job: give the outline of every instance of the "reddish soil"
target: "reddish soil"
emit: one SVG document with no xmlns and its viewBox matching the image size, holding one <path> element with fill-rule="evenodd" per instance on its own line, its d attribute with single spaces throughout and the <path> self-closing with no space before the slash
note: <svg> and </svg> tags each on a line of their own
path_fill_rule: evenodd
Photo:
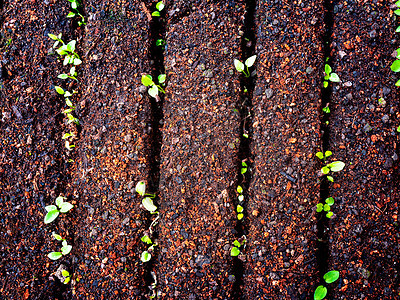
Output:
<svg viewBox="0 0 400 300">
<path fill-rule="evenodd" d="M 324 270 L 340 270 L 340 280 L 330 285 L 327 299 L 399 299 L 399 276 L 398 178 L 399 105 L 395 74 L 390 71 L 393 51 L 400 45 L 394 33 L 396 24 L 389 1 L 336 1 L 331 7 L 322 1 L 246 1 L 256 9 L 254 14 L 247 11 L 245 1 L 167 1 L 159 23 L 151 15 L 157 1 L 121 0 L 85 0 L 82 7 L 88 24 L 78 28 L 76 20 L 67 18 L 69 1 L 0 0 L 1 17 L 0 62 L 0 299 L 148 299 L 152 271 L 156 274 L 158 299 L 311 299 L 315 288 L 321 283 Z M 148 230 L 152 217 L 143 207 L 134 189 L 138 180 L 146 180 L 151 192 L 156 192 L 160 216 L 154 237 L 158 244 L 150 262 L 142 263 L 139 256 L 147 248 L 140 239 Z M 75 39 L 84 64 L 77 68 L 79 83 L 57 79 L 57 75 L 69 71 L 53 52 L 47 33 L 63 33 L 64 42 Z M 74 129 L 77 135 L 75 151 L 67 151 L 61 138 L 68 129 L 62 110 L 66 108 L 63 97 L 54 92 L 54 84 L 79 91 L 72 99 L 82 125 Z M 335 183 L 329 184 L 318 176 L 322 164 L 314 156 L 323 146 L 334 153 L 329 161 L 336 159 L 346 162 L 345 170 L 334 174 Z M 157 102 L 148 95 L 140 80 L 143 74 L 157 75 L 165 69 L 167 76 L 166 94 Z M 76 206 L 48 226 L 43 223 L 45 209 L 60 193 Z M 255 42 L 256 75 L 247 80 L 234 69 L 233 60 L 248 54 Z M 61 246 L 50 236 L 54 230 L 73 244 L 73 252 L 57 261 L 48 260 L 47 254 Z M 325 90 L 322 86 L 325 57 L 330 52 L 329 63 L 342 81 Z M 332 220 L 315 213 L 315 206 L 326 194 L 335 198 Z M 238 222 L 236 211 L 238 183 L 245 187 L 245 218 Z M 53 275 L 61 263 L 72 273 L 72 281 L 65 286 Z M 236 259 L 230 256 L 233 241 L 246 234 L 247 244 Z M 155 38 L 166 39 L 165 51 L 155 50 Z M 240 175 L 241 159 L 246 159 L 250 167 L 245 177 Z M 328 101 L 332 113 L 323 117 L 321 103 Z M 323 34 L 332 26 L 332 34 L 327 45 Z M 253 31 L 257 40 L 246 41 L 248 31 Z M 254 18 L 255 28 L 248 28 L 247 18 Z M 247 143 L 241 133 L 248 129 L 250 136 Z M 324 17 L 332 13 L 333 25 Z M 328 127 L 320 125 L 328 118 Z"/>
<path fill-rule="evenodd" d="M 400 290 L 398 275 L 400 257 L 398 217 L 399 186 L 398 175 L 398 149 L 399 137 L 395 130 L 399 123 L 398 93 L 394 85 L 396 81 L 390 69 L 393 59 L 391 55 L 398 43 L 393 40 L 394 22 L 389 4 L 375 1 L 374 3 L 357 4 L 351 2 L 335 6 L 333 36 L 334 71 L 340 76 L 343 83 L 333 88 L 332 101 L 331 132 L 330 148 L 334 153 L 334 158 L 344 161 L 347 165 L 346 169 L 338 174 L 330 192 L 337 202 L 333 207 L 336 217 L 330 224 L 330 238 L 329 242 L 331 255 L 330 267 L 341 271 L 341 279 L 333 292 L 336 299 L 398 299 Z M 378 98 L 383 98 L 386 103 L 380 104 Z"/>
<path fill-rule="evenodd" d="M 316 229 L 315 206 L 320 200 L 315 154 L 320 148 L 320 123 L 319 119 L 323 54 L 322 40 L 323 26 L 322 2 L 303 1 L 300 5 L 292 5 L 284 2 L 269 4 L 259 0 L 256 19 L 257 37 L 256 53 L 258 54 L 257 79 L 253 97 L 253 127 L 252 154 L 254 158 L 254 167 L 247 201 L 249 230 L 246 252 L 246 270 L 244 280 L 244 294 L 246 299 L 309 299 L 318 280 L 318 272 L 316 254 Z"/>
</svg>

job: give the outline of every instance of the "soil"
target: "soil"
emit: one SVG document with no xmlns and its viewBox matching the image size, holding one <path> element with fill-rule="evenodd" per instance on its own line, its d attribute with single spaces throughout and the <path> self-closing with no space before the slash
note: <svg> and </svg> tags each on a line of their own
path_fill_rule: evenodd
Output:
<svg viewBox="0 0 400 300">
<path fill-rule="evenodd" d="M 247 1 L 168 1 L 158 20 L 151 16 L 157 1 L 121 0 L 84 0 L 82 5 L 87 25 L 79 27 L 75 18 L 66 18 L 71 6 L 68 1 L 0 0 L 1 17 L 0 134 L 0 299 L 149 299 L 155 274 L 157 299 L 311 299 L 325 272 L 334 269 L 340 272 L 339 281 L 328 285 L 328 299 L 398 299 L 400 294 L 398 205 L 399 197 L 398 141 L 399 107 L 395 73 L 391 72 L 392 54 L 399 43 L 394 31 L 398 25 L 388 1 Z M 58 79 L 57 74 L 69 72 L 54 52 L 48 33 L 62 33 L 64 41 L 76 40 L 78 52 L 83 62 L 77 69 L 79 82 Z M 148 191 L 157 194 L 155 202 L 159 209 L 159 221 L 151 235 L 148 228 L 155 216 L 145 210 L 134 187 L 139 180 L 147 181 Z M 347 164 L 344 170 L 333 174 L 334 184 L 320 177 L 322 162 L 314 156 L 319 150 L 330 150 L 334 153 L 327 161 L 341 160 Z M 52 204 L 59 194 L 75 205 L 72 211 L 61 215 L 52 224 L 44 225 L 45 206 Z M 154 78 L 165 71 L 167 77 L 166 94 L 155 100 L 141 84 L 141 75 L 151 74 Z M 63 97 L 55 92 L 54 85 L 79 92 L 71 97 L 80 126 L 69 125 L 62 111 L 66 108 Z M 61 244 L 51 237 L 52 231 L 61 234 L 73 247 L 73 252 L 54 262 L 46 254 L 59 248 Z M 247 79 L 233 68 L 233 59 L 243 60 L 252 54 L 257 55 L 253 76 Z M 149 263 L 141 263 L 140 256 L 147 248 L 140 238 L 147 233 L 158 244 Z M 335 197 L 332 220 L 315 212 L 316 204 L 324 201 L 327 196 Z M 327 55 L 329 64 L 342 81 L 324 89 L 322 85 Z M 238 184 L 244 187 L 244 219 L 239 222 L 236 211 Z M 67 286 L 54 276 L 61 263 L 73 276 Z M 67 150 L 61 137 L 71 130 L 76 134 L 74 151 Z M 234 240 L 242 240 L 243 234 L 247 240 L 238 258 L 230 255 Z M 241 161 L 247 162 L 249 167 L 244 177 L 240 173 Z M 158 48 L 154 46 L 158 38 L 164 38 L 167 45 Z M 327 115 L 321 109 L 328 104 L 332 112 Z"/>
</svg>

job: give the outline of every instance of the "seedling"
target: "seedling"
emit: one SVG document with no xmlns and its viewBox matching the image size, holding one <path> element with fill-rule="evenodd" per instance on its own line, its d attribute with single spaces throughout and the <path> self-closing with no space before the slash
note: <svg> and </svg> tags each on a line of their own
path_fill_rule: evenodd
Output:
<svg viewBox="0 0 400 300">
<path fill-rule="evenodd" d="M 246 241 L 246 237 L 245 236 L 241 236 L 243 237 L 238 240 L 235 240 L 233 243 L 233 248 L 232 246 L 230 254 L 232 257 L 236 257 L 241 253 L 240 248 L 245 245 Z"/>
<path fill-rule="evenodd" d="M 333 212 L 331 211 L 331 207 L 334 203 L 334 198 L 332 197 L 328 197 L 330 198 L 325 199 L 325 204 L 319 203 L 317 204 L 316 209 L 317 212 L 322 212 L 322 211 L 326 212 L 326 216 L 327 218 L 331 218 L 333 216 Z"/>
<path fill-rule="evenodd" d="M 247 165 L 245 161 L 242 161 L 241 173 L 242 175 L 246 173 L 247 171 Z"/>
<path fill-rule="evenodd" d="M 78 23 L 79 26 L 86 25 L 84 17 L 80 12 L 81 10 L 82 12 L 81 3 L 79 0 L 67 0 L 71 3 L 71 7 L 72 11 L 67 15 L 67 18 L 72 18 L 76 16 L 79 16 L 81 19 Z"/>
<path fill-rule="evenodd" d="M 52 260 L 57 260 L 63 256 L 69 254 L 72 249 L 72 245 L 68 245 L 67 241 L 60 236 L 60 235 L 54 233 L 52 234 L 55 239 L 62 242 L 61 252 L 52 252 L 48 254 L 48 257 Z M 68 279 L 68 281 L 67 284 L 69 281 Z"/>
<path fill-rule="evenodd" d="M 400 134 L 400 126 L 397 127 L 397 132 L 399 132 Z"/>
<path fill-rule="evenodd" d="M 392 71 L 398 73 L 396 72 L 400 72 L 400 48 L 399 48 L 395 50 L 397 54 L 396 56 L 396 60 L 392 63 L 391 68 Z M 395 86 L 400 86 L 400 78 L 395 84 Z M 399 9 L 394 12 L 399 11 L 400 11 L 400 9 Z M 400 31 L 395 30 L 397 31 L 395 32 L 400 32 Z M 400 27 L 400 25 L 399 27 L 398 30 Z"/>
<path fill-rule="evenodd" d="M 61 40 L 62 35 L 61 32 L 58 36 L 49 33 L 48 36 L 56 42 L 53 45 L 54 50 L 60 43 L 62 44 L 56 51 L 61 57 L 65 56 L 63 63 L 64 66 L 68 64 L 75 65 L 73 66 L 80 65 L 82 62 L 79 56 L 75 51 L 76 47 L 76 40 L 72 40 L 67 44 L 64 43 L 62 39 Z"/>
<path fill-rule="evenodd" d="M 316 155 L 319 159 L 324 160 L 325 163 L 326 159 L 326 158 L 332 155 L 332 152 L 330 151 L 325 151 L 325 154 L 321 152 L 317 152 Z"/>
<path fill-rule="evenodd" d="M 323 277 L 323 278 L 327 284 L 335 282 L 339 277 L 340 276 L 339 271 L 332 270 L 332 271 L 327 272 Z M 317 287 L 314 293 L 314 300 L 320 300 L 324 299 L 327 294 L 327 289 L 325 286 L 321 285 Z"/>
<path fill-rule="evenodd" d="M 58 216 L 60 212 L 65 213 L 72 209 L 74 207 L 71 203 L 63 201 L 67 198 L 60 196 L 58 197 L 57 197 L 55 201 L 56 205 L 50 205 L 45 207 L 47 213 L 44 219 L 44 223 L 47 224 L 53 222 Z"/>
<path fill-rule="evenodd" d="M 335 161 L 333 162 L 328 164 L 321 169 L 322 174 L 326 175 L 329 174 L 330 171 L 334 172 L 338 172 L 344 169 L 345 163 L 344 163 L 340 161 Z"/>
<path fill-rule="evenodd" d="M 328 105 L 326 107 L 322 108 L 322 111 L 325 113 L 329 114 L 330 113 L 330 109 Z"/>
<path fill-rule="evenodd" d="M 141 81 L 144 86 L 149 87 L 148 92 L 149 95 L 154 98 L 157 98 L 159 92 L 161 92 L 165 94 L 165 91 L 162 86 L 165 86 L 166 75 L 164 74 L 162 74 L 158 76 L 158 80 L 159 84 L 157 86 L 153 80 L 151 75 L 145 74 L 147 75 L 142 75 Z"/>
<path fill-rule="evenodd" d="M 150 236 L 146 233 L 141 239 L 141 241 L 148 245 L 150 245 L 147 250 L 142 252 L 141 257 L 141 261 L 144 263 L 150 261 L 152 256 L 151 254 L 154 250 L 154 249 L 158 244 L 153 242 L 151 238 L 153 234 L 153 227 L 155 227 L 158 222 L 159 216 L 159 212 L 157 212 L 157 207 L 154 205 L 153 200 L 155 198 L 155 194 L 146 193 L 146 183 L 143 181 L 139 181 L 136 185 L 135 189 L 138 194 L 144 197 L 142 200 L 142 204 L 144 208 L 152 214 L 157 214 L 157 216 L 149 226 L 149 230 Z"/>
<path fill-rule="evenodd" d="M 155 10 L 152 14 L 152 16 L 160 17 L 160 12 L 164 9 L 165 5 L 164 5 L 163 1 L 159 1 L 156 5 L 156 12 Z"/>
<path fill-rule="evenodd" d="M 161 39 L 157 39 L 156 42 L 156 46 L 164 47 L 166 43 L 165 40 Z"/>
<path fill-rule="evenodd" d="M 332 73 L 332 71 L 331 67 L 327 64 L 325 64 L 325 73 L 324 80 L 323 84 L 324 88 L 327 88 L 329 83 L 329 81 L 334 82 L 340 82 L 339 76 L 335 73 Z"/>
<path fill-rule="evenodd" d="M 244 64 L 240 61 L 236 59 L 234 59 L 234 65 L 237 71 L 243 73 L 247 78 L 251 76 L 249 69 L 254 64 L 257 57 L 255 54 L 247 59 L 246 60 Z"/>
<path fill-rule="evenodd" d="M 68 284 L 69 283 L 71 278 L 70 273 L 66 270 L 62 270 L 61 273 L 62 275 L 65 279 L 63 283 L 66 284 Z"/>
<path fill-rule="evenodd" d="M 395 10 L 394 13 L 399 16 L 400 16 L 400 8 L 399 10 L 400 6 L 400 1 L 398 1 L 394 4 L 399 8 Z M 396 30 L 397 33 L 400 32 L 400 26 L 398 26 Z"/>
<path fill-rule="evenodd" d="M 240 202 L 244 201 L 243 190 L 243 188 L 239 185 L 238 185 L 237 189 L 238 195 L 239 193 L 238 199 Z"/>
</svg>

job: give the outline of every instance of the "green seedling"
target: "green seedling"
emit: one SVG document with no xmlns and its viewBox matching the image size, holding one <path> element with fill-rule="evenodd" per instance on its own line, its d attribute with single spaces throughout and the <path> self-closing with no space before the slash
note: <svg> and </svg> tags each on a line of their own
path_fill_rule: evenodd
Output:
<svg viewBox="0 0 400 300">
<path fill-rule="evenodd" d="M 60 212 L 65 213 L 72 209 L 74 207 L 71 203 L 63 201 L 67 198 L 60 196 L 58 197 L 57 197 L 55 201 L 56 205 L 50 205 L 45 207 L 47 213 L 44 219 L 44 223 L 47 224 L 53 222 L 58 216 Z"/>
<path fill-rule="evenodd" d="M 142 252 L 141 257 L 141 261 L 144 263 L 150 261 L 152 256 L 151 254 L 154 250 L 154 249 L 158 244 L 153 242 L 150 236 L 153 236 L 153 227 L 155 227 L 158 222 L 159 216 L 159 212 L 157 212 L 157 207 L 154 205 L 153 200 L 155 198 L 155 194 L 146 193 L 146 183 L 143 181 L 139 181 L 136 185 L 135 189 L 138 194 L 143 197 L 142 202 L 143 207 L 152 214 L 157 214 L 157 216 L 152 222 L 149 227 L 149 231 L 150 235 L 145 234 L 140 240 L 147 245 L 150 245 L 147 250 Z"/>
<path fill-rule="evenodd" d="M 165 94 L 165 91 L 162 86 L 165 86 L 166 76 L 165 74 L 162 74 L 158 76 L 158 80 L 159 84 L 157 86 L 153 80 L 151 75 L 149 75 L 145 74 L 147 75 L 142 75 L 141 81 L 144 86 L 149 87 L 148 92 L 149 95 L 154 98 L 157 98 L 159 92 L 161 92 Z"/>
<path fill-rule="evenodd" d="M 322 211 L 326 212 L 326 216 L 327 218 L 331 218 L 333 216 L 333 212 L 331 211 L 331 207 L 334 203 L 334 198 L 332 197 L 328 197 L 330 198 L 325 199 L 325 204 L 319 203 L 317 204 L 316 209 L 317 212 L 322 212 Z"/>
<path fill-rule="evenodd" d="M 400 16 L 400 8 L 399 10 L 400 6 L 400 1 L 398 1 L 394 4 L 398 7 L 397 8 L 394 12 L 397 16 Z M 400 26 L 398 26 L 396 30 L 396 33 L 400 32 Z"/>
<path fill-rule="evenodd" d="M 245 138 L 249 138 L 249 135 L 247 133 L 243 133 L 243 137 Z"/>
<path fill-rule="evenodd" d="M 239 185 L 238 185 L 237 189 L 238 195 L 239 193 L 238 199 L 240 202 L 244 201 L 243 190 L 243 188 Z"/>
<path fill-rule="evenodd" d="M 245 174 L 247 171 L 247 165 L 245 161 L 242 161 L 241 174 Z"/>
<path fill-rule="evenodd" d="M 246 237 L 244 236 L 243 236 L 239 239 L 234 241 L 233 244 L 233 248 L 232 246 L 230 254 L 232 257 L 236 257 L 240 254 L 241 250 L 240 249 L 245 245 L 246 241 Z"/>
<path fill-rule="evenodd" d="M 70 70 L 69 74 L 59 74 L 57 77 L 61 79 L 66 79 L 68 78 L 78 81 L 77 78 L 76 79 L 77 74 L 75 66 L 72 66 L 70 69 Z"/>
<path fill-rule="evenodd" d="M 325 113 L 329 114 L 330 113 L 330 109 L 328 105 L 326 107 L 322 108 L 322 111 Z"/>
<path fill-rule="evenodd" d="M 321 152 L 317 152 L 316 155 L 317 157 L 325 162 L 327 160 L 325 159 L 332 155 L 332 152 L 330 151 L 325 151 L 325 154 Z"/>
<path fill-rule="evenodd" d="M 161 39 L 157 39 L 156 42 L 156 46 L 164 47 L 166 43 L 165 40 Z"/>
<path fill-rule="evenodd" d="M 329 81 L 334 82 L 340 82 L 339 76 L 335 73 L 332 73 L 332 71 L 331 67 L 327 64 L 325 64 L 325 73 L 324 80 L 323 84 L 324 88 L 327 88 L 329 83 Z"/>
<path fill-rule="evenodd" d="M 164 9 L 165 5 L 164 5 L 163 1 L 159 1 L 156 5 L 156 12 L 155 10 L 152 14 L 152 16 L 160 17 L 160 12 Z"/>
<path fill-rule="evenodd" d="M 82 6 L 80 1 L 76 0 L 67 0 L 71 3 L 71 7 L 72 11 L 67 15 L 67 18 L 72 18 L 76 16 L 79 16 L 81 19 L 78 23 L 79 26 L 86 25 L 84 17 L 80 12 L 81 10 L 82 12 Z"/>
<path fill-rule="evenodd" d="M 392 71 L 398 73 L 396 72 L 400 72 L 400 48 L 396 49 L 396 60 L 392 63 L 391 68 Z M 400 86 L 400 78 L 395 84 L 395 86 Z M 400 9 L 399 9 L 396 11 L 400 11 Z"/>
<path fill-rule="evenodd" d="M 64 66 L 68 64 L 75 65 L 73 66 L 80 65 L 82 62 L 79 56 L 75 51 L 76 47 L 76 40 L 72 40 L 67 44 L 65 44 L 61 38 L 61 33 L 57 36 L 53 34 L 48 34 L 48 36 L 56 42 L 53 45 L 54 50 L 59 44 L 63 44 L 55 51 L 62 57 L 65 56 L 63 63 Z"/>
<path fill-rule="evenodd" d="M 330 171 L 334 172 L 338 172 L 344 169 L 345 163 L 344 163 L 340 161 L 335 161 L 333 162 L 328 164 L 321 169 L 322 174 L 326 175 L 329 174 Z"/>
<path fill-rule="evenodd" d="M 397 132 L 399 132 L 400 134 L 400 126 L 397 127 Z"/>
<path fill-rule="evenodd" d="M 60 235 L 53 233 L 52 232 L 53 237 L 57 240 L 62 242 L 61 252 L 52 252 L 48 254 L 48 257 L 52 260 L 57 260 L 63 256 L 64 254 L 64 256 L 70 253 L 72 249 L 72 245 L 68 245 L 67 241 L 60 236 Z"/>
<path fill-rule="evenodd" d="M 68 284 L 69 283 L 71 278 L 70 273 L 66 270 L 62 270 L 61 273 L 62 275 L 65 279 L 63 283 L 66 284 Z"/>
<path fill-rule="evenodd" d="M 242 220 L 244 216 L 243 211 L 244 210 L 243 206 L 239 205 L 237 205 L 237 209 L 236 210 L 238 214 L 237 216 L 238 220 Z"/>
<path fill-rule="evenodd" d="M 240 61 L 236 59 L 234 59 L 234 65 L 237 71 L 243 73 L 247 78 L 251 76 L 249 69 L 252 65 L 253 66 L 257 57 L 255 54 L 247 59 L 246 60 L 244 64 Z"/>
<path fill-rule="evenodd" d="M 335 282 L 339 277 L 340 276 L 339 271 L 332 270 L 332 271 L 327 272 L 323 277 L 324 281 L 329 284 Z M 321 285 L 317 287 L 314 293 L 314 300 L 320 300 L 324 299 L 327 294 L 327 289 L 325 286 Z"/>
</svg>

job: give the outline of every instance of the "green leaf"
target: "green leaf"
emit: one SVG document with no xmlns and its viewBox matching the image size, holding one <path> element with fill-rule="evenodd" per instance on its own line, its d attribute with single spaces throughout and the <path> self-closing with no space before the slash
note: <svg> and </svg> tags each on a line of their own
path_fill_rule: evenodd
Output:
<svg viewBox="0 0 400 300">
<path fill-rule="evenodd" d="M 151 257 L 151 254 L 147 251 L 143 251 L 145 252 L 142 252 L 141 256 L 141 260 L 142 262 L 146 262 L 150 261 Z"/>
<path fill-rule="evenodd" d="M 398 9 L 393 12 L 397 15 L 400 15 L 400 9 Z"/>
<path fill-rule="evenodd" d="M 68 55 L 66 55 L 64 59 L 63 64 L 65 66 L 69 63 L 70 59 L 70 56 Z"/>
<path fill-rule="evenodd" d="M 325 203 L 329 205 L 330 206 L 332 206 L 334 203 L 334 198 L 332 197 L 328 197 L 330 198 L 326 198 Z"/>
<path fill-rule="evenodd" d="M 158 11 L 154 11 L 152 14 L 152 16 L 159 17 L 160 17 L 160 12 Z"/>
<path fill-rule="evenodd" d="M 62 257 L 62 253 L 60 252 L 52 252 L 48 254 L 48 258 L 50 258 L 52 260 L 57 260 Z"/>
<path fill-rule="evenodd" d="M 73 62 L 73 65 L 77 66 L 75 65 L 80 65 L 82 62 L 79 58 L 75 58 Z"/>
<path fill-rule="evenodd" d="M 239 184 L 237 187 L 237 191 L 240 195 L 241 194 L 243 193 L 243 189 Z"/>
<path fill-rule="evenodd" d="M 157 208 L 153 203 L 153 200 L 151 199 L 152 198 L 146 197 L 142 200 L 142 204 L 145 208 L 147 210 L 150 212 L 154 212 L 158 209 Z"/>
<path fill-rule="evenodd" d="M 162 74 L 158 76 L 158 82 L 161 84 L 165 82 L 166 78 L 166 74 Z"/>
<path fill-rule="evenodd" d="M 57 197 L 55 201 L 57 206 L 60 208 L 61 208 L 62 204 L 66 198 L 65 198 L 61 196 Z"/>
<path fill-rule="evenodd" d="M 400 132 L 400 126 L 397 127 L 397 132 Z"/>
<path fill-rule="evenodd" d="M 141 239 L 141 241 L 147 244 L 152 244 L 152 240 L 146 235 L 144 235 Z"/>
<path fill-rule="evenodd" d="M 60 212 L 65 213 L 72 209 L 74 206 L 74 205 L 68 202 L 64 202 L 61 207 L 60 210 Z"/>
<path fill-rule="evenodd" d="M 245 174 L 247 172 L 247 168 L 241 168 L 241 174 Z"/>
<path fill-rule="evenodd" d="M 324 112 L 328 114 L 329 112 L 330 114 L 330 110 L 328 106 L 327 106 L 322 109 L 323 111 Z"/>
<path fill-rule="evenodd" d="M 330 66 L 327 64 L 325 64 L 325 73 L 328 77 L 329 76 L 332 70 Z"/>
<path fill-rule="evenodd" d="M 64 282 L 64 284 L 68 284 L 70 282 L 71 278 L 71 277 L 68 276 L 68 278 L 67 276 Z"/>
<path fill-rule="evenodd" d="M 326 88 L 327 88 L 329 83 L 327 82 L 329 81 L 324 81 L 323 83 L 323 87 Z"/>
<path fill-rule="evenodd" d="M 334 212 L 330 211 L 326 214 L 326 217 L 330 219 L 333 215 L 333 213 Z"/>
<path fill-rule="evenodd" d="M 74 2 L 71 2 L 71 6 L 73 9 L 77 9 L 77 4 L 74 0 Z"/>
<path fill-rule="evenodd" d="M 74 40 L 70 41 L 67 45 L 67 50 L 71 52 L 74 52 L 75 50 L 76 44 L 76 40 Z"/>
<path fill-rule="evenodd" d="M 331 163 L 330 162 L 329 166 L 331 170 L 331 171 L 335 172 L 339 172 L 339 171 L 343 170 L 344 166 L 345 168 L 345 163 L 344 163 L 340 161 L 335 161 Z"/>
<path fill-rule="evenodd" d="M 146 185 L 144 181 L 139 181 L 136 186 L 135 189 L 135 190 L 139 195 L 144 196 L 146 189 Z"/>
<path fill-rule="evenodd" d="M 398 7 L 400 7 L 400 0 L 396 2 L 395 5 Z"/>
<path fill-rule="evenodd" d="M 58 217 L 59 213 L 59 211 L 57 210 L 51 210 L 53 211 L 49 211 L 46 215 L 44 219 L 44 223 L 47 224 L 52 222 Z"/>
<path fill-rule="evenodd" d="M 244 201 L 244 196 L 243 195 L 239 195 L 238 198 L 238 199 L 240 202 Z"/>
<path fill-rule="evenodd" d="M 319 285 L 315 291 L 314 296 L 314 300 L 320 300 L 324 299 L 327 294 L 327 288 L 321 285 L 320 286 Z"/>
<path fill-rule="evenodd" d="M 323 205 L 323 210 L 326 212 L 330 211 L 331 207 L 330 209 L 330 205 L 326 204 Z"/>
<path fill-rule="evenodd" d="M 68 107 L 73 108 L 75 108 L 69 98 L 68 98 L 66 99 L 65 100 L 65 101 Z"/>
<path fill-rule="evenodd" d="M 68 91 L 65 91 L 64 97 L 69 97 L 73 95 L 73 94 Z"/>
<path fill-rule="evenodd" d="M 237 212 L 239 213 L 243 212 L 243 207 L 241 205 L 237 205 Z"/>
<path fill-rule="evenodd" d="M 70 273 L 66 270 L 62 270 L 61 272 L 62 276 L 67 277 L 71 276 L 70 275 Z"/>
<path fill-rule="evenodd" d="M 65 92 L 61 87 L 57 86 L 55 86 L 55 89 L 57 93 L 63 95 Z"/>
<path fill-rule="evenodd" d="M 324 281 L 329 284 L 334 282 L 338 279 L 340 275 L 339 271 L 334 270 L 327 272 L 323 277 Z"/>
<path fill-rule="evenodd" d="M 400 70 L 400 60 L 396 60 L 392 63 L 391 68 L 391 70 L 394 72 L 399 72 Z"/>
<path fill-rule="evenodd" d="M 234 257 L 238 256 L 240 254 L 240 250 L 236 247 L 232 247 L 231 252 L 231 256 Z"/>
<path fill-rule="evenodd" d="M 156 46 L 164 46 L 165 45 L 165 41 L 162 39 L 157 39 L 156 44 Z"/>
<path fill-rule="evenodd" d="M 75 67 L 74 66 L 70 68 L 70 75 L 73 76 L 75 75 L 76 71 L 75 72 Z"/>
<path fill-rule="evenodd" d="M 77 15 L 73 12 L 69 12 L 69 15 L 68 13 L 67 18 L 71 18 L 76 16 Z"/>
<path fill-rule="evenodd" d="M 46 206 L 45 208 L 47 212 L 53 211 L 58 209 L 57 208 L 55 205 L 48 205 L 50 206 Z"/>
<path fill-rule="evenodd" d="M 316 206 L 316 211 L 318 212 L 322 212 L 323 208 L 323 204 L 322 203 L 318 203 Z"/>
<path fill-rule="evenodd" d="M 63 246 L 61 249 L 63 255 L 66 255 L 70 253 L 72 249 L 72 246 L 70 245 L 65 245 L 67 246 Z"/>
<path fill-rule="evenodd" d="M 327 176 L 328 181 L 333 182 L 334 182 L 334 180 L 332 176 Z"/>
<path fill-rule="evenodd" d="M 49 33 L 48 36 L 50 38 L 53 40 L 58 41 L 58 37 L 56 35 L 52 34 Z"/>
<path fill-rule="evenodd" d="M 319 151 L 319 152 L 316 153 L 316 155 L 319 159 L 323 160 L 321 159 L 324 159 L 324 157 L 323 153 Z"/>
<path fill-rule="evenodd" d="M 156 98 L 156 97 L 158 94 L 158 87 L 155 85 L 154 85 L 148 89 L 148 93 L 151 97 Z"/>
<path fill-rule="evenodd" d="M 150 86 L 154 85 L 154 83 L 152 79 L 152 76 L 150 75 L 142 75 L 141 81 L 144 86 Z"/>
<path fill-rule="evenodd" d="M 237 71 L 239 72 L 243 72 L 244 70 L 244 64 L 240 61 L 236 59 L 234 59 L 234 65 Z"/>
<path fill-rule="evenodd" d="M 53 232 L 52 235 L 56 240 L 60 241 L 64 241 L 64 239 L 59 235 Z"/>
<path fill-rule="evenodd" d="M 327 174 L 329 173 L 330 169 L 326 166 L 324 166 L 321 170 L 322 173 L 326 175 Z"/>
<path fill-rule="evenodd" d="M 395 32 L 398 33 L 400 32 L 400 26 L 397 27 Z"/>
<path fill-rule="evenodd" d="M 325 158 L 326 158 L 332 155 L 332 152 L 328 150 L 329 151 L 325 151 Z"/>
<path fill-rule="evenodd" d="M 59 74 L 57 77 L 61 79 L 67 79 L 68 77 L 68 75 L 66 74 Z"/>
<path fill-rule="evenodd" d="M 237 240 L 236 239 L 233 243 L 233 245 L 239 248 L 240 246 L 241 248 L 241 243 Z"/>
<path fill-rule="evenodd" d="M 254 66 L 253 65 L 255 61 L 257 56 L 255 55 L 252 56 L 248 58 L 247 60 L 246 58 L 245 65 L 248 67 Z"/>
<path fill-rule="evenodd" d="M 400 80 L 398 80 L 395 84 L 395 86 L 398 86 L 399 88 L 400 84 Z"/>
<path fill-rule="evenodd" d="M 54 49 L 59 45 L 59 41 L 55 41 L 52 47 Z"/>
<path fill-rule="evenodd" d="M 331 82 L 340 82 L 339 76 L 335 73 L 331 73 L 329 79 Z"/>
<path fill-rule="evenodd" d="M 165 6 L 162 1 L 160 1 L 156 4 L 156 8 L 158 11 L 162 11 L 163 10 Z"/>
<path fill-rule="evenodd" d="M 238 220 L 242 220 L 244 216 L 243 213 L 239 213 L 237 216 Z"/>
</svg>

